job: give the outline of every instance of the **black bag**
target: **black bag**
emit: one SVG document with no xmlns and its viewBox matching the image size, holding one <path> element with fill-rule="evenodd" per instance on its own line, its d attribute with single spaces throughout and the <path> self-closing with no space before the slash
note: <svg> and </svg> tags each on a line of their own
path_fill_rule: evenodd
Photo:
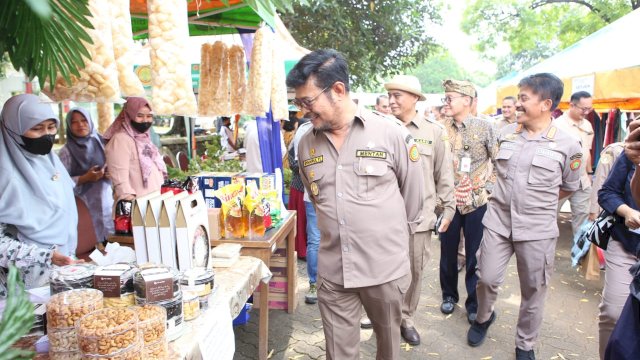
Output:
<svg viewBox="0 0 640 360">
<path fill-rule="evenodd" d="M 607 250 L 608 243 L 611 237 L 611 232 L 616 221 L 616 217 L 614 215 L 610 214 L 603 209 L 600 214 L 592 224 L 584 235 L 586 239 L 603 250 Z"/>
</svg>

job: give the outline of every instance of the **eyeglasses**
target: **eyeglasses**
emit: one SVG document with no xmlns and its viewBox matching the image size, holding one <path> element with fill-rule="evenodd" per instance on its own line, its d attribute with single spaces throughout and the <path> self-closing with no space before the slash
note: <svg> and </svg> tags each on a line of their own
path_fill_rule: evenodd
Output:
<svg viewBox="0 0 640 360">
<path fill-rule="evenodd" d="M 571 104 L 578 109 L 583 113 L 589 113 L 594 110 L 593 109 L 592 107 L 581 107 L 575 104 Z"/>
<path fill-rule="evenodd" d="M 451 104 L 451 103 L 453 99 L 465 97 L 467 95 L 461 95 L 459 96 L 448 96 L 444 98 L 441 99 L 442 103 L 445 104 Z"/>
<path fill-rule="evenodd" d="M 294 98 L 292 101 L 293 105 L 297 107 L 297 108 L 301 110 L 304 108 L 311 109 L 311 108 L 319 96 L 321 95 L 329 89 L 334 84 L 331 84 L 323 89 L 322 91 L 315 96 L 309 99 L 310 98 L 301 98 L 303 99 Z"/>
</svg>

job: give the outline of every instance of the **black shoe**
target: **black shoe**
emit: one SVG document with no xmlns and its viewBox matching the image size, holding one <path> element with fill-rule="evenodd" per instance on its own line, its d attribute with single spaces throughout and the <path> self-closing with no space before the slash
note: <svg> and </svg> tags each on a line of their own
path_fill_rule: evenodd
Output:
<svg viewBox="0 0 640 360">
<path fill-rule="evenodd" d="M 535 360 L 535 353 L 533 349 L 526 351 L 519 348 L 516 348 L 516 360 Z"/>
<path fill-rule="evenodd" d="M 362 318 L 360 322 L 360 327 L 363 329 L 372 329 L 373 327 L 371 320 L 366 316 Z"/>
<path fill-rule="evenodd" d="M 467 338 L 468 344 L 473 347 L 476 347 L 482 344 L 486 337 L 487 332 L 490 325 L 495 321 L 496 317 L 495 310 L 491 315 L 490 319 L 483 323 L 478 323 L 476 319 L 468 331 Z"/>
<path fill-rule="evenodd" d="M 405 341 L 410 345 L 415 346 L 420 344 L 420 336 L 416 329 L 413 326 L 409 327 L 402 327 L 401 325 L 400 331 L 401 329 L 401 334 Z"/>
<path fill-rule="evenodd" d="M 451 297 L 446 297 L 443 301 L 440 308 L 441 312 L 445 314 L 452 314 L 455 308 L 455 300 Z"/>
<path fill-rule="evenodd" d="M 472 325 L 476 320 L 477 316 L 477 313 L 475 312 L 468 312 L 467 315 L 468 322 Z"/>
</svg>

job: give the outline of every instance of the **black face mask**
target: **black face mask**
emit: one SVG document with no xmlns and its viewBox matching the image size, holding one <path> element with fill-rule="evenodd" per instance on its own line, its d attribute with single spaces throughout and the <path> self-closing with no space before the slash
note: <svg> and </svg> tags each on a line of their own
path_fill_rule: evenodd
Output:
<svg viewBox="0 0 640 360">
<path fill-rule="evenodd" d="M 144 133 L 152 126 L 152 122 L 144 122 L 140 123 L 132 121 L 131 120 L 131 125 L 134 129 L 140 133 Z"/>
<path fill-rule="evenodd" d="M 21 137 L 24 143 L 22 146 L 24 149 L 31 153 L 39 155 L 44 155 L 49 154 L 53 146 L 54 140 L 56 135 L 45 135 L 38 138 L 29 138 L 21 135 Z"/>
</svg>

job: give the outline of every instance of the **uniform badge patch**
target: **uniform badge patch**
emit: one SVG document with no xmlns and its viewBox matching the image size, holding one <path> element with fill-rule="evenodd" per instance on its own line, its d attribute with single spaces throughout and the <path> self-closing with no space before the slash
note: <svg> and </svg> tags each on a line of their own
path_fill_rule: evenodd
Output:
<svg viewBox="0 0 640 360">
<path fill-rule="evenodd" d="M 310 189 L 313 195 L 316 196 L 319 194 L 319 190 L 318 186 L 316 182 L 312 182 L 310 185 Z"/>
<path fill-rule="evenodd" d="M 570 160 L 581 159 L 583 155 L 581 154 L 583 153 L 577 153 L 575 154 L 570 157 Z"/>
<path fill-rule="evenodd" d="M 386 159 L 387 157 L 387 152 L 382 151 L 368 150 L 356 150 L 356 157 L 373 158 Z"/>
<path fill-rule="evenodd" d="M 310 156 L 314 156 L 315 154 L 315 149 L 313 148 L 311 148 L 309 152 L 310 154 Z"/>
<path fill-rule="evenodd" d="M 416 139 L 414 139 L 416 143 L 427 145 L 432 145 L 433 142 L 431 140 L 415 138 Z"/>
<path fill-rule="evenodd" d="M 312 169 L 310 172 L 309 170 L 309 177 L 312 181 L 315 177 L 315 173 Z"/>
<path fill-rule="evenodd" d="M 420 157 L 420 155 L 416 144 L 413 144 L 410 149 L 409 152 L 409 159 L 414 162 L 418 161 Z"/>
<path fill-rule="evenodd" d="M 604 164 L 608 164 L 612 162 L 613 158 L 614 157 L 610 154 L 603 154 L 600 159 L 600 163 Z"/>
<path fill-rule="evenodd" d="M 581 164 L 581 159 L 574 159 L 570 164 L 570 168 L 573 172 L 574 171 L 580 168 Z"/>
<path fill-rule="evenodd" d="M 303 167 L 307 167 L 314 164 L 318 164 L 323 162 L 323 155 L 319 155 L 321 156 L 314 157 L 303 161 Z"/>
</svg>

